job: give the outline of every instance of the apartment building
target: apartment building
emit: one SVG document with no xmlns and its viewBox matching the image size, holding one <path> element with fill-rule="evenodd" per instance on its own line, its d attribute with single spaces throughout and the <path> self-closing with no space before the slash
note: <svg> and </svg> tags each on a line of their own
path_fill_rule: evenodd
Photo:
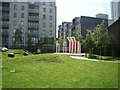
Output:
<svg viewBox="0 0 120 90">
<path fill-rule="evenodd" d="M 114 21 L 118 20 L 118 19 L 120 16 L 120 0 L 112 0 L 111 3 L 111 12 L 112 18 Z"/>
<path fill-rule="evenodd" d="M 61 37 L 65 39 L 66 37 L 71 36 L 71 31 L 72 23 L 70 22 L 63 22 L 61 26 L 60 24 L 58 27 L 58 38 Z"/>
<path fill-rule="evenodd" d="M 30 35 L 34 46 L 37 42 L 38 44 L 39 39 L 48 36 L 46 37 L 52 38 L 56 38 L 56 2 L 46 2 L 48 1 L 43 2 L 44 0 L 41 2 L 0 2 L 0 11 L 2 15 L 0 15 L 0 21 L 2 25 L 1 29 L 2 37 L 2 46 L 6 46 L 10 48 L 13 46 L 15 41 L 14 34 L 17 28 L 21 27 L 22 35 L 22 41 L 17 43 L 19 45 L 23 46 L 27 46 L 28 35 L 29 37 Z"/>
</svg>

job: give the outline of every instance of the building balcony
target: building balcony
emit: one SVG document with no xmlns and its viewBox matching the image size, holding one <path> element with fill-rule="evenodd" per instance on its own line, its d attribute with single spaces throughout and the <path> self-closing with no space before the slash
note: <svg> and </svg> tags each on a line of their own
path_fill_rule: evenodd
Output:
<svg viewBox="0 0 120 90">
<path fill-rule="evenodd" d="M 39 13 L 39 9 L 29 9 L 29 13 Z"/>
<path fill-rule="evenodd" d="M 9 15 L 5 16 L 2 16 L 2 19 L 9 19 Z"/>
<path fill-rule="evenodd" d="M 39 21 L 39 17 L 33 17 L 29 16 L 28 19 L 28 20 L 33 21 Z"/>
<path fill-rule="evenodd" d="M 2 7 L 2 10 L 5 11 L 9 11 L 11 9 L 8 7 Z"/>
<path fill-rule="evenodd" d="M 2 27 L 9 27 L 9 24 L 4 23 L 3 22 Z"/>
<path fill-rule="evenodd" d="M 39 25 L 28 25 L 28 28 L 32 28 L 37 29 L 39 28 Z"/>
<path fill-rule="evenodd" d="M 8 35 L 10 33 L 7 31 L 2 31 L 2 35 Z"/>
<path fill-rule="evenodd" d="M 37 32 L 28 32 L 28 35 L 36 37 L 40 34 Z"/>
</svg>

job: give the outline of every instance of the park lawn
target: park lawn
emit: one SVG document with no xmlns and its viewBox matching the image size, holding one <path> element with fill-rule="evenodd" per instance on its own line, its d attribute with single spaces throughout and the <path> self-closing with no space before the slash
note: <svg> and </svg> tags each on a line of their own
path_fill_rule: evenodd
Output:
<svg viewBox="0 0 120 90">
<path fill-rule="evenodd" d="M 3 88 L 117 88 L 118 86 L 118 63 L 106 62 L 99 62 L 93 61 L 79 60 L 71 58 L 70 57 L 65 55 L 51 54 L 41 54 L 37 55 L 23 56 L 21 53 L 20 55 L 16 55 L 16 57 L 14 58 L 8 58 L 3 55 L 4 58 L 2 60 L 2 66 L 3 64 L 2 73 L 2 80 Z M 16 70 L 16 72 L 9 72 L 12 70 Z"/>
<path fill-rule="evenodd" d="M 91 58 L 94 59 L 104 60 L 113 61 L 120 61 L 120 57 L 116 57 L 108 56 L 103 56 L 94 54 L 93 53 Z M 86 54 L 84 57 L 88 58 L 89 56 L 89 54 Z"/>
</svg>

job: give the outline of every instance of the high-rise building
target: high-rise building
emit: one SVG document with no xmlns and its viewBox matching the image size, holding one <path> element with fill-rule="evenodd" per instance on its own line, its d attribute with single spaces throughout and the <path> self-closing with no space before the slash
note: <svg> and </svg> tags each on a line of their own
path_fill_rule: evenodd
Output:
<svg viewBox="0 0 120 90">
<path fill-rule="evenodd" d="M 112 18 L 114 21 L 118 20 L 118 19 L 120 16 L 120 0 L 113 0 L 111 3 L 111 10 Z"/>
<path fill-rule="evenodd" d="M 45 0 L 40 1 L 42 2 L 0 2 L 0 24 L 2 24 L 0 28 L 1 28 L 0 32 L 2 33 L 2 46 L 6 46 L 10 48 L 13 46 L 14 46 L 15 39 L 14 36 L 15 31 L 20 27 L 23 34 L 22 35 L 22 41 L 17 43 L 19 45 L 23 46 L 27 46 L 27 41 L 29 36 L 31 36 L 32 42 L 33 46 L 34 45 L 38 42 L 41 37 L 46 37 L 46 36 L 50 38 L 56 38 L 56 2 L 54 1 L 49 2 Z"/>
</svg>

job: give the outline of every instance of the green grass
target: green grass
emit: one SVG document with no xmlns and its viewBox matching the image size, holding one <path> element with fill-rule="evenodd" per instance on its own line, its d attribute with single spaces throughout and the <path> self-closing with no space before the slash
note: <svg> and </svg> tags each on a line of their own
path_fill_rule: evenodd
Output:
<svg viewBox="0 0 120 90">
<path fill-rule="evenodd" d="M 108 56 L 104 56 L 93 54 L 91 58 L 90 56 L 90 58 L 95 59 L 103 60 L 116 61 L 120 61 L 120 57 L 116 57 Z M 88 54 L 83 57 L 89 58 L 89 57 L 89 54 Z"/>
<path fill-rule="evenodd" d="M 118 85 L 118 63 L 106 62 L 87 61 L 83 60 L 79 60 L 71 58 L 70 57 L 65 55 L 49 54 L 45 54 L 26 56 L 22 56 L 22 53 L 14 58 L 6 58 L 8 57 L 4 55 L 6 54 L 7 56 L 7 52 L 5 53 L 3 53 L 3 57 L 4 57 L 2 61 L 3 67 L 2 71 L 3 75 L 3 88 L 116 88 Z M 12 70 L 16 70 L 16 72 L 14 73 L 9 72 Z M 20 56 L 21 54 L 21 57 L 18 56 Z"/>
</svg>

